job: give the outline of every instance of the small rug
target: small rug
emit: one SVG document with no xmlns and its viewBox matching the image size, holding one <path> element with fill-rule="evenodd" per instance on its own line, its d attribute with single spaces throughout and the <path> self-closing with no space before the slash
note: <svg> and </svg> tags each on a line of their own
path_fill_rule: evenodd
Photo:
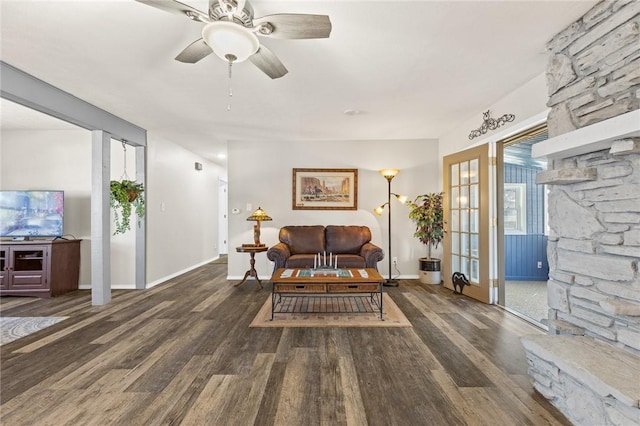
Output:
<svg viewBox="0 0 640 426">
<path fill-rule="evenodd" d="M 269 296 L 250 325 L 250 327 L 413 327 L 409 321 L 395 303 L 387 294 L 383 294 L 383 316 L 384 320 L 380 320 L 378 307 L 369 305 L 369 296 L 342 296 L 338 297 L 318 296 L 286 296 L 287 302 L 284 309 L 295 312 L 276 312 L 273 320 L 271 320 L 271 296 Z M 326 303 L 325 312 L 305 313 L 297 309 L 289 309 L 289 307 L 309 306 L 308 298 L 325 298 L 330 299 L 339 298 L 344 299 L 343 303 L 348 306 L 350 304 L 354 306 L 358 304 L 358 312 L 354 312 L 350 309 L 346 312 L 341 308 L 336 309 L 336 304 Z"/>
<path fill-rule="evenodd" d="M 9 343 L 18 339 L 46 328 L 68 318 L 69 317 L 0 317 L 0 346 Z"/>
</svg>

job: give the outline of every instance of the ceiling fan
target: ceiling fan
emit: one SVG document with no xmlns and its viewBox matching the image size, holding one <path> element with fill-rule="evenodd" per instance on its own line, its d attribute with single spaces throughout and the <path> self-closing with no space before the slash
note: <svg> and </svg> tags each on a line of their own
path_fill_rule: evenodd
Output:
<svg viewBox="0 0 640 426">
<path fill-rule="evenodd" d="M 141 3 L 172 13 L 185 16 L 193 20 L 205 23 L 202 32 L 202 37 L 185 48 L 175 59 L 181 62 L 194 63 L 213 53 L 230 64 L 240 62 L 248 59 L 257 67 L 273 79 L 283 77 L 288 71 L 276 55 L 259 41 L 257 36 L 285 39 L 303 39 L 328 38 L 332 27 L 328 15 L 296 14 L 276 14 L 255 18 L 252 6 L 245 0 L 209 0 L 209 9 L 206 13 L 175 0 L 135 0 Z"/>
</svg>

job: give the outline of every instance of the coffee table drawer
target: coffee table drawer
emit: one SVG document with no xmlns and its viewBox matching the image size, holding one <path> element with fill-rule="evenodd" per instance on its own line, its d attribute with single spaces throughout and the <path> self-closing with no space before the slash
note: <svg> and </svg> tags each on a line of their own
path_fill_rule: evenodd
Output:
<svg viewBox="0 0 640 426">
<path fill-rule="evenodd" d="M 374 283 L 360 283 L 348 284 L 328 284 L 327 292 L 332 293 L 339 293 L 362 292 L 379 292 L 379 285 Z"/>
<path fill-rule="evenodd" d="M 327 289 L 326 284 L 276 284 L 275 287 L 274 292 L 279 293 L 326 293 Z"/>
</svg>

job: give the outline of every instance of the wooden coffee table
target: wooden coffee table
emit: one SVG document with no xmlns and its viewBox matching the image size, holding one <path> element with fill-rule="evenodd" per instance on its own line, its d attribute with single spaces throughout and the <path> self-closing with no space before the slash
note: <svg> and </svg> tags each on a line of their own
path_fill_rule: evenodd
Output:
<svg viewBox="0 0 640 426">
<path fill-rule="evenodd" d="M 373 302 L 376 295 L 379 309 L 380 320 L 383 320 L 383 312 L 382 299 L 384 278 L 374 269 L 363 269 L 353 268 L 341 269 L 340 276 L 333 273 L 320 273 L 316 272 L 310 277 L 310 269 L 287 269 L 281 268 L 276 270 L 271 279 L 273 285 L 272 290 L 272 304 L 271 319 L 273 320 L 276 305 L 280 303 L 283 294 L 295 294 L 301 296 L 307 295 L 336 294 L 356 294 L 369 293 Z"/>
</svg>

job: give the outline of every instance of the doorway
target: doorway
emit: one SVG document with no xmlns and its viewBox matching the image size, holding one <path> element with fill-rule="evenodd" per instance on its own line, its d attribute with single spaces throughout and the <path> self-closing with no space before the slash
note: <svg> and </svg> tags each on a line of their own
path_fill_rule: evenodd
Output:
<svg viewBox="0 0 640 426">
<path fill-rule="evenodd" d="M 547 168 L 546 160 L 531 158 L 531 149 L 534 144 L 548 139 L 547 126 L 543 124 L 519 133 L 507 139 L 499 141 L 497 145 L 498 163 L 497 171 L 499 224 L 498 231 L 499 253 L 499 304 L 514 313 L 540 325 L 547 316 L 547 284 L 549 269 L 546 252 L 548 232 L 546 212 L 547 200 L 547 187 L 535 183 L 536 175 Z"/>
</svg>

